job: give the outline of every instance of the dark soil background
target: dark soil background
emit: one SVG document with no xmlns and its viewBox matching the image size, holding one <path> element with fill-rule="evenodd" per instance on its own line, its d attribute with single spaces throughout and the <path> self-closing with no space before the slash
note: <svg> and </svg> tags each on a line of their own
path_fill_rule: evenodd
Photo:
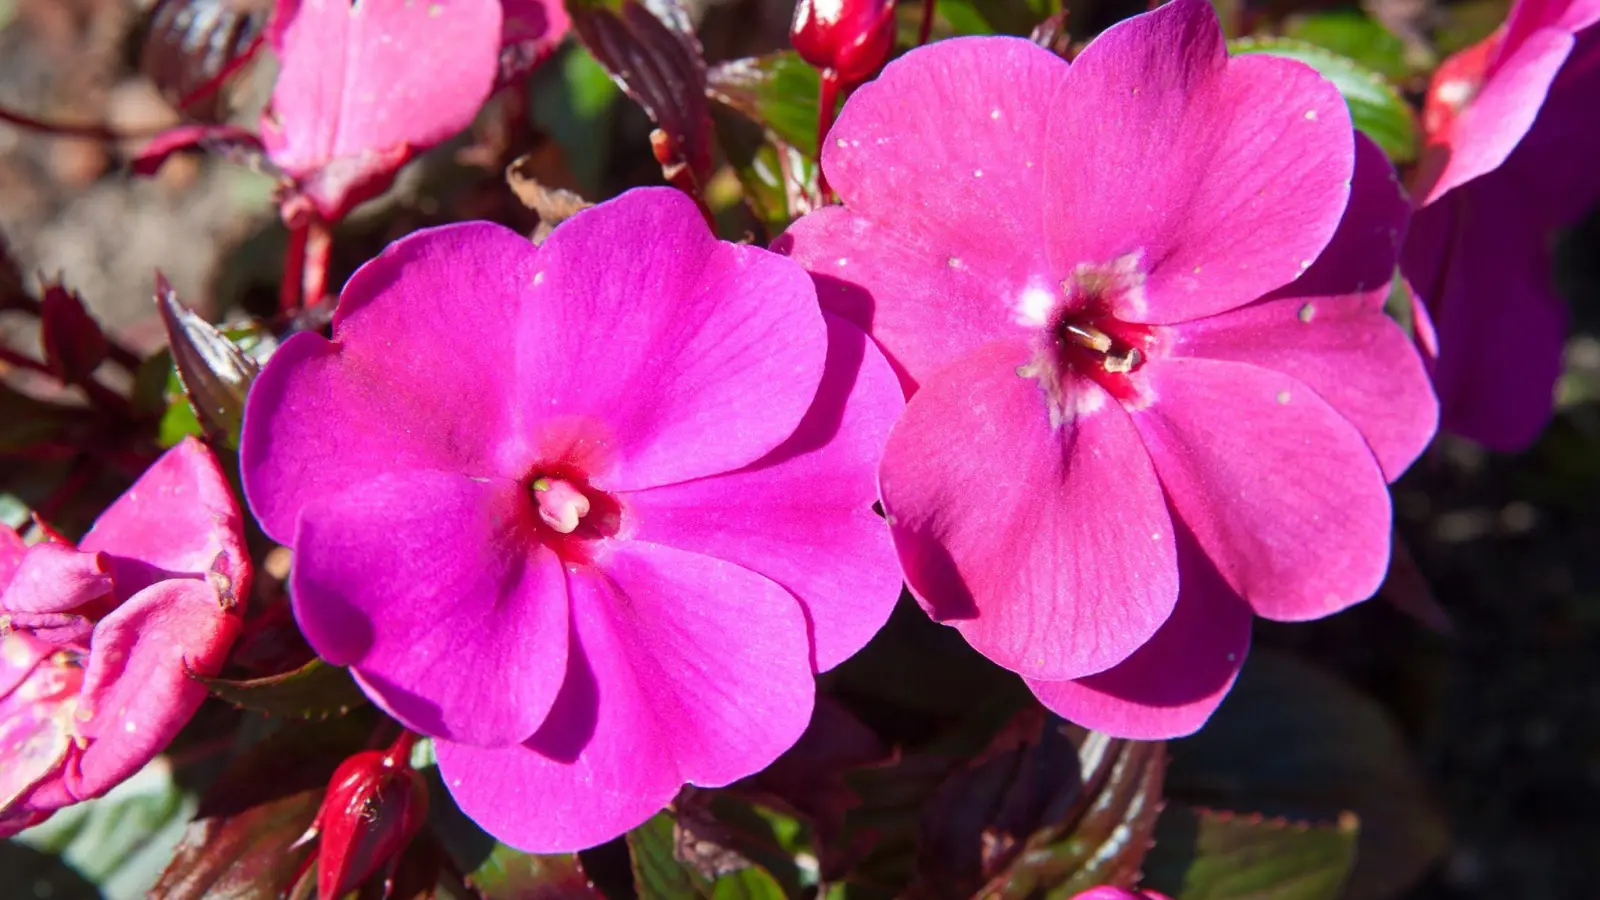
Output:
<svg viewBox="0 0 1600 900">
<path fill-rule="evenodd" d="M 1449 616 L 1450 634 L 1432 630 L 1381 598 L 1321 623 L 1259 628 L 1258 641 L 1314 658 L 1379 699 L 1402 725 L 1453 829 L 1448 855 L 1408 897 L 1437 899 L 1600 898 L 1600 216 L 1561 240 L 1557 280 L 1574 309 L 1560 415 L 1537 446 L 1523 456 L 1498 456 L 1443 438 L 1395 488 L 1398 529 L 1439 609 Z M 136 144 L 35 135 L 0 123 L 0 232 L 25 273 L 60 274 L 105 325 L 138 349 L 163 342 L 150 297 L 156 268 L 164 272 L 187 302 L 217 316 L 270 304 L 282 238 L 270 201 L 271 181 L 245 167 L 193 157 L 173 161 L 155 179 L 135 180 L 125 170 Z M 126 133 L 149 133 L 178 119 L 135 69 L 139 4 L 121 0 L 0 0 L 0 104 L 54 121 L 108 125 Z M 589 109 L 556 82 L 583 62 L 564 57 L 546 66 L 532 95 L 533 123 L 557 140 L 528 137 L 548 180 L 607 194 L 657 176 L 642 141 L 648 127 L 638 111 L 600 92 Z M 402 222 L 416 224 L 441 211 L 428 199 L 437 184 L 463 186 L 450 214 L 500 208 L 511 201 L 492 167 L 465 165 L 458 145 L 430 156 L 421 177 L 401 186 Z M 785 0 L 740 0 L 705 11 L 702 35 L 713 60 L 772 49 L 784 44 L 789 10 Z M 406 224 L 362 232 L 341 241 L 334 275 L 340 278 Z M 1424 602 L 1425 591 L 1396 577 L 1389 591 L 1410 608 Z M 37 339 L 18 323 L 0 318 L 0 336 L 25 347 Z M 1428 5 L 1415 2 L 1401 12 L 1415 19 Z"/>
</svg>

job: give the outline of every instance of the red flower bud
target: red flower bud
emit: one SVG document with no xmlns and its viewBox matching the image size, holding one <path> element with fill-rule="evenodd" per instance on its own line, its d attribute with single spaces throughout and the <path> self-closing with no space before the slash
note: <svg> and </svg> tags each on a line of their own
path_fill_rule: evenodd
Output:
<svg viewBox="0 0 1600 900">
<path fill-rule="evenodd" d="M 363 751 L 346 759 L 333 775 L 325 798 L 304 840 L 321 837 L 316 855 L 318 900 L 333 900 L 360 886 L 381 868 L 386 868 L 386 879 L 391 877 L 400 854 L 424 825 L 427 809 L 427 790 L 425 780 L 409 764 L 409 753 L 417 737 L 406 732 L 386 751 Z"/>
<path fill-rule="evenodd" d="M 89 315 L 78 295 L 57 283 L 46 284 L 40 307 L 42 340 L 46 362 L 53 373 L 65 383 L 80 384 L 89 380 L 95 370 L 106 358 L 109 348 L 108 341 L 98 325 Z"/>
<path fill-rule="evenodd" d="M 864 81 L 882 66 L 893 47 L 895 35 L 894 0 L 798 0 L 791 28 L 791 41 L 801 57 L 816 68 L 833 70 L 846 85 Z"/>
</svg>

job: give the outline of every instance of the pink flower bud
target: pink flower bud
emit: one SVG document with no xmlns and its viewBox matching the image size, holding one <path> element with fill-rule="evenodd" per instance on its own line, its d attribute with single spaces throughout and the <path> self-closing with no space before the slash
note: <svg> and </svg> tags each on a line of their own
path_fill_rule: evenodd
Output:
<svg viewBox="0 0 1600 900">
<path fill-rule="evenodd" d="M 79 296 L 58 283 L 46 284 L 40 310 L 42 338 L 46 362 L 57 376 L 65 383 L 81 383 L 87 381 L 107 355 L 109 347 L 107 340 L 98 325 L 87 312 Z"/>
<path fill-rule="evenodd" d="M 843 83 L 852 84 L 867 79 L 882 66 L 892 49 L 895 35 L 894 0 L 800 0 L 796 7 L 791 29 L 791 41 L 801 57 L 814 67 L 833 70 Z"/>
<path fill-rule="evenodd" d="M 427 810 L 427 790 L 424 780 L 409 764 L 409 752 L 417 736 L 406 732 L 386 751 L 364 751 L 347 758 L 333 774 L 325 799 L 304 841 L 319 836 L 317 885 L 319 900 L 334 900 L 359 886 L 383 867 L 388 880 L 401 854 L 423 825 Z"/>
</svg>

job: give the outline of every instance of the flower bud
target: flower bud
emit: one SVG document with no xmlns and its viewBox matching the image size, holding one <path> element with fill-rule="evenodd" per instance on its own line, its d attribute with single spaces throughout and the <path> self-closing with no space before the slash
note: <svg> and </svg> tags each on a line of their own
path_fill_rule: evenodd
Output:
<svg viewBox="0 0 1600 900">
<path fill-rule="evenodd" d="M 106 357 L 109 349 L 108 341 L 98 325 L 87 312 L 79 296 L 58 283 L 46 284 L 40 307 L 42 339 L 46 361 L 53 373 L 65 383 L 76 384 L 88 381 L 95 370 Z"/>
<path fill-rule="evenodd" d="M 424 825 L 427 809 L 427 790 L 425 780 L 409 765 L 409 753 L 416 736 L 406 733 L 386 751 L 364 751 L 347 758 L 335 771 L 324 800 L 303 842 L 320 836 L 316 859 L 318 900 L 333 900 L 358 887 L 382 867 L 391 875 L 401 853 Z"/>
<path fill-rule="evenodd" d="M 798 0 L 791 28 L 791 41 L 801 57 L 818 69 L 832 69 L 845 84 L 854 84 L 871 76 L 886 60 L 893 46 L 895 34 L 894 0 Z"/>
</svg>

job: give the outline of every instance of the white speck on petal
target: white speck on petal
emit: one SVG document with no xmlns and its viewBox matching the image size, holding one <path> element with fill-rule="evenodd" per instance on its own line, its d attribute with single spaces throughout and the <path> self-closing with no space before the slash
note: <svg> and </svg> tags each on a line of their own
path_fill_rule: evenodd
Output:
<svg viewBox="0 0 1600 900">
<path fill-rule="evenodd" d="M 991 111 L 990 116 L 991 120 L 997 120 L 1001 118 L 1001 112 L 997 107 Z"/>
<path fill-rule="evenodd" d="M 1291 401 L 1291 393 L 1287 390 L 1283 390 L 1278 393 L 1276 398 L 1278 403 L 1286 405 Z"/>
<path fill-rule="evenodd" d="M 541 284 L 544 279 L 544 271 L 540 271 L 535 274 L 533 280 L 533 284 L 537 285 Z"/>
<path fill-rule="evenodd" d="M 1315 307 L 1313 303 L 1306 303 L 1297 311 L 1297 316 L 1302 323 L 1310 323 L 1314 319 L 1316 312 Z"/>
<path fill-rule="evenodd" d="M 1055 304 L 1055 296 L 1050 290 L 1036 285 L 1024 290 L 1018 300 L 1016 321 L 1023 326 L 1039 328 L 1046 327 L 1049 323 L 1050 314 Z"/>
<path fill-rule="evenodd" d="M 965 268 L 965 263 L 958 257 L 952 256 L 947 259 L 947 266 L 951 269 L 959 270 Z"/>
<path fill-rule="evenodd" d="M 1315 109 L 1309 109 L 1305 114 L 1305 119 L 1312 121 L 1315 121 L 1317 118 L 1317 114 Z"/>
<path fill-rule="evenodd" d="M 1227 655 L 1227 661 L 1231 663 L 1237 661 L 1237 655 L 1230 651 Z"/>
<path fill-rule="evenodd" d="M 127 720 L 124 726 L 126 731 L 131 734 L 137 732 L 137 724 L 132 720 Z"/>
<path fill-rule="evenodd" d="M 1301 270 L 1305 270 L 1310 268 L 1313 264 L 1313 260 L 1307 259 L 1302 259 L 1299 264 Z"/>
<path fill-rule="evenodd" d="M 973 177 L 977 178 L 981 178 L 983 175 L 983 171 L 980 169 L 974 171 Z"/>
<path fill-rule="evenodd" d="M 836 265 L 840 267 L 845 267 L 848 263 L 848 259 L 844 257 L 841 257 L 836 260 Z"/>
<path fill-rule="evenodd" d="M 838 138 L 836 141 L 836 146 L 843 148 L 848 147 L 848 142 L 842 138 Z"/>
</svg>

